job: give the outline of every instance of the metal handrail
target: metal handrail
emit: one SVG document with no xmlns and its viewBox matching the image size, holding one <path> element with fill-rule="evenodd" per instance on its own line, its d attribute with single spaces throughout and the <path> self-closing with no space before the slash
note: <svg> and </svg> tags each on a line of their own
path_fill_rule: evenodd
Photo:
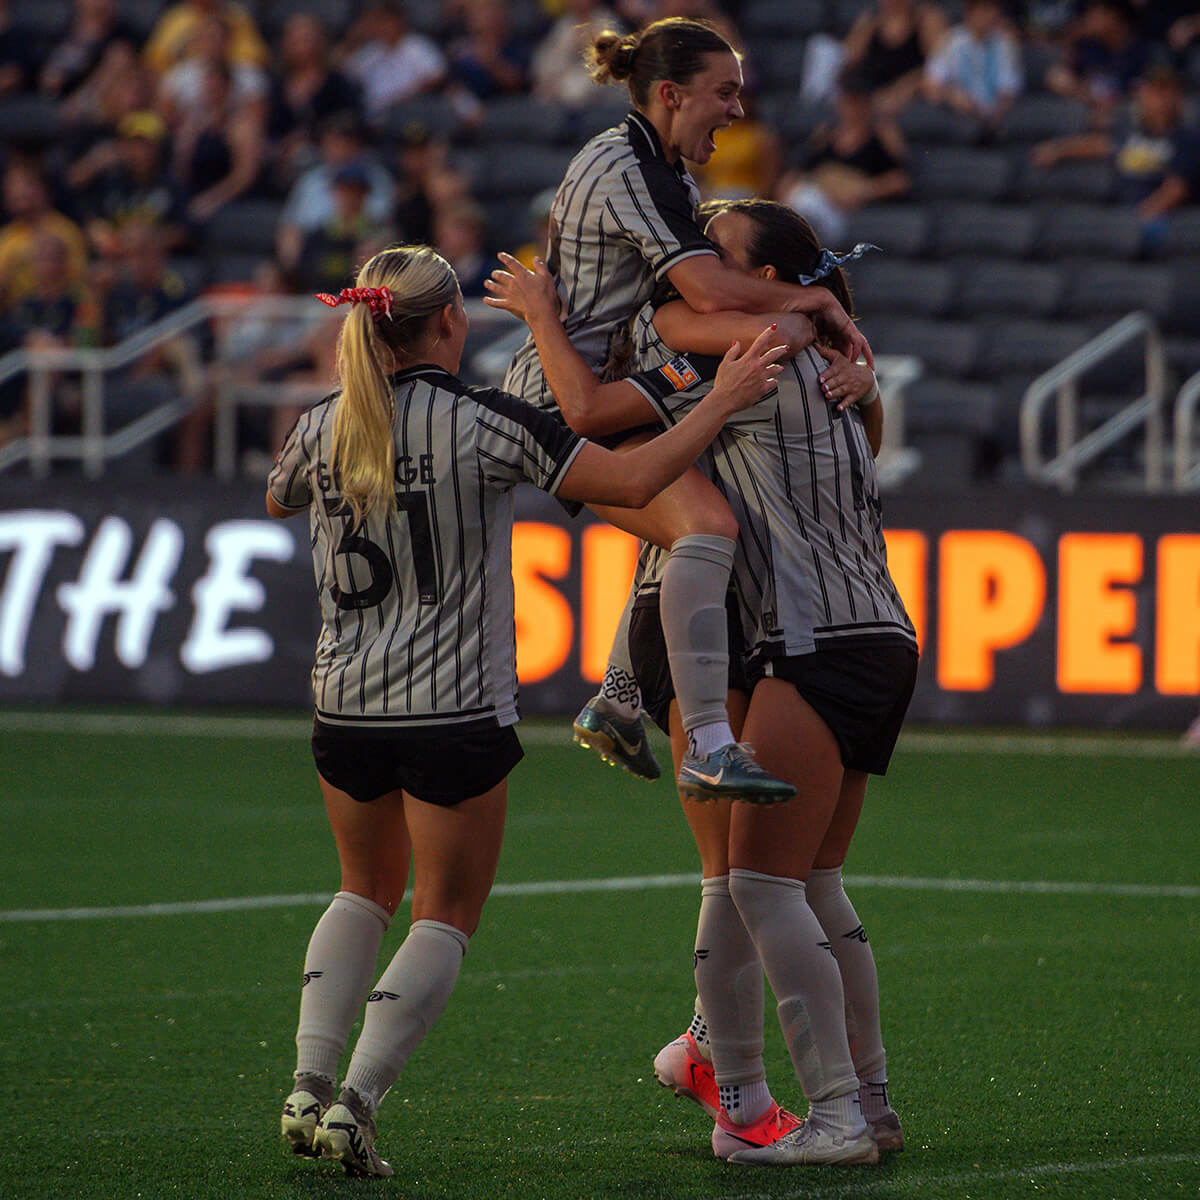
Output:
<svg viewBox="0 0 1200 1200">
<path fill-rule="evenodd" d="M 1200 404 L 1200 371 L 1183 383 L 1177 396 L 1174 415 L 1174 483 L 1177 491 L 1200 485 L 1200 460 L 1192 463 L 1195 432 L 1195 413 Z"/>
<path fill-rule="evenodd" d="M 112 347 L 19 349 L 0 357 L 0 384 L 25 372 L 30 376 L 30 434 L 0 447 L 0 471 L 28 460 L 35 476 L 46 476 L 55 457 L 80 459 L 89 478 L 101 475 L 108 459 L 136 447 L 182 420 L 194 406 L 199 388 L 186 388 L 182 396 L 168 400 L 114 432 L 104 434 L 104 375 L 130 365 L 157 347 L 216 319 L 237 318 L 248 313 L 269 319 L 302 319 L 315 325 L 329 313 L 307 296 L 272 296 L 230 294 L 201 296 Z M 81 429 L 79 435 L 56 435 L 52 433 L 53 373 L 80 372 L 83 382 Z M 329 389 L 299 384 L 268 386 L 236 384 L 241 402 L 263 405 L 311 402 Z M 219 391 L 217 435 L 221 461 L 233 460 L 237 400 L 222 405 Z M 497 321 L 501 314 L 478 300 L 466 303 L 473 320 Z"/>
<path fill-rule="evenodd" d="M 0 357 L 0 383 L 24 371 L 30 374 L 31 433 L 0 448 L 0 471 L 28 459 L 35 475 L 47 475 L 54 457 L 78 458 L 91 478 L 102 474 L 107 460 L 153 437 L 184 418 L 195 405 L 195 389 L 163 403 L 115 432 L 104 434 L 104 374 L 127 366 L 158 346 L 203 325 L 216 321 L 217 355 L 204 374 L 214 393 L 214 469 L 225 480 L 236 474 L 237 412 L 240 407 L 308 406 L 329 392 L 329 383 L 292 381 L 273 383 L 239 378 L 225 350 L 240 317 L 297 321 L 315 327 L 331 314 L 306 296 L 235 294 L 202 296 L 115 346 L 102 349 L 21 349 Z M 884 444 L 877 469 L 895 483 L 915 469 L 919 460 L 904 444 L 904 391 L 924 371 L 920 359 L 905 355 L 879 355 L 877 373 L 886 413 Z M 52 375 L 63 370 L 83 373 L 82 430 L 77 436 L 52 434 Z M 516 320 L 478 300 L 468 300 L 466 308 L 473 323 L 517 327 Z M 487 351 L 477 351 L 474 361 L 482 363 Z"/>
<path fill-rule="evenodd" d="M 1024 393 L 1020 413 L 1020 435 L 1022 462 L 1029 479 L 1071 490 L 1077 485 L 1079 470 L 1141 425 L 1146 425 L 1146 489 L 1159 491 L 1164 485 L 1165 436 L 1164 413 L 1168 364 L 1163 339 L 1154 319 L 1144 312 L 1133 312 L 1119 320 L 1037 378 Z M 1145 340 L 1145 391 L 1140 397 L 1084 437 L 1078 437 L 1078 384 L 1080 376 L 1138 337 Z M 1057 455 L 1049 461 L 1042 459 L 1041 434 L 1044 412 L 1052 396 L 1057 398 Z"/>
</svg>

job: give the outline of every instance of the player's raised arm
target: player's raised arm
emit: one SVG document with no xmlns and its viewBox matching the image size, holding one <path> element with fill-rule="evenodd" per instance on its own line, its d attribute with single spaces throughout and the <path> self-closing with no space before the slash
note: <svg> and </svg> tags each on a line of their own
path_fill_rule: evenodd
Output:
<svg viewBox="0 0 1200 1200">
<path fill-rule="evenodd" d="M 535 260 L 532 272 L 507 253 L 498 255 L 506 269 L 494 271 L 484 285 L 489 293 L 483 302 L 523 318 L 530 328 L 547 381 L 566 422 L 575 432 L 591 437 L 607 435 L 657 420 L 656 414 L 639 390 L 625 381 L 603 384 L 568 339 L 559 315 L 559 302 L 553 279 L 541 258 Z"/>
<path fill-rule="evenodd" d="M 618 454 L 591 443 L 584 446 L 565 476 L 557 494 L 565 498 L 640 509 L 691 466 L 732 414 L 752 405 L 773 389 L 781 368 L 778 361 L 788 352 L 786 346 L 771 344 L 775 332 L 768 327 L 743 354 L 736 342 L 724 356 L 712 388 L 681 422 L 647 442 Z"/>
</svg>

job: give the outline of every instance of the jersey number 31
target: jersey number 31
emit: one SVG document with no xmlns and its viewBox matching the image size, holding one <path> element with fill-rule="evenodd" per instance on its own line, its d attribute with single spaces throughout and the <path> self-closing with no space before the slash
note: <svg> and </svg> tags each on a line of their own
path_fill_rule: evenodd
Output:
<svg viewBox="0 0 1200 1200">
<path fill-rule="evenodd" d="M 345 556 L 350 588 L 343 588 L 335 579 L 329 591 L 339 609 L 359 610 L 380 605 L 396 584 L 395 576 L 389 557 L 382 547 L 367 537 L 363 526 L 355 527 L 353 517 L 343 511 L 342 535 L 334 551 L 335 556 Z M 419 604 L 437 604 L 440 600 L 437 565 L 432 541 L 432 523 L 428 496 L 422 492 L 396 493 L 397 513 L 406 519 L 409 535 L 408 540 L 417 586 Z M 362 587 L 355 586 L 355 573 L 350 559 L 361 559 L 368 568 L 369 578 Z M 333 515 L 343 508 L 341 499 L 325 499 L 326 512 Z"/>
</svg>

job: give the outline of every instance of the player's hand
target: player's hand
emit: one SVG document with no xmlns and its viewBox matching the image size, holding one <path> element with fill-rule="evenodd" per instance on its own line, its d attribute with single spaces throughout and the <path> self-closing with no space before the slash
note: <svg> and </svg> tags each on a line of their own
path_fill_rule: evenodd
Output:
<svg viewBox="0 0 1200 1200">
<path fill-rule="evenodd" d="M 804 314 L 797 312 L 786 312 L 778 315 L 776 319 L 778 327 L 778 341 L 786 343 L 789 351 L 789 357 L 793 357 L 811 344 L 816 340 L 816 331 L 813 322 Z"/>
<path fill-rule="evenodd" d="M 534 258 L 534 268 L 531 272 L 516 258 L 502 251 L 498 256 L 505 268 L 493 271 L 490 278 L 484 281 L 484 288 L 489 294 L 484 297 L 484 304 L 507 311 L 529 323 L 540 318 L 557 320 L 559 315 L 559 298 L 554 277 L 540 258 Z"/>
<path fill-rule="evenodd" d="M 731 411 L 737 411 L 751 406 L 772 390 L 782 369 L 780 360 L 788 355 L 787 344 L 780 344 L 777 325 L 773 324 L 762 331 L 743 354 L 739 342 L 735 341 L 723 358 L 715 376 L 713 393 L 724 396 L 731 403 Z"/>
<path fill-rule="evenodd" d="M 817 343 L 812 347 L 830 363 L 819 377 L 824 395 L 841 411 L 856 404 L 871 394 L 876 385 L 874 372 L 868 366 L 852 361 L 834 347 Z"/>
<path fill-rule="evenodd" d="M 856 362 L 861 357 L 873 371 L 875 365 L 872 351 L 865 337 L 837 300 L 831 296 L 829 304 L 822 309 L 820 316 L 820 324 L 828 331 L 827 338 L 832 347 L 840 351 L 852 362 Z"/>
</svg>

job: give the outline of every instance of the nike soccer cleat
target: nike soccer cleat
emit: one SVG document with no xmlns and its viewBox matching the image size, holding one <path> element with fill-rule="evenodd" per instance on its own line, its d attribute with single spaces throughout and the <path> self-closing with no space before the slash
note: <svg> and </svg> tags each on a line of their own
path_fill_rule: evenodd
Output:
<svg viewBox="0 0 1200 1200">
<path fill-rule="evenodd" d="M 713 1065 L 700 1051 L 693 1035 L 689 1031 L 661 1049 L 654 1059 L 654 1075 L 662 1086 L 670 1088 L 677 1096 L 691 1099 L 701 1106 L 710 1117 L 716 1118 L 720 1107 Z"/>
<path fill-rule="evenodd" d="M 740 1164 L 791 1166 L 796 1165 L 872 1165 L 878 1162 L 879 1150 L 869 1128 L 854 1136 L 836 1135 L 813 1125 L 810 1120 L 804 1120 L 800 1125 L 768 1145 L 738 1150 L 728 1155 L 728 1161 Z"/>
<path fill-rule="evenodd" d="M 344 1088 L 338 1101 L 331 1105 L 318 1124 L 314 1136 L 314 1147 L 325 1157 L 341 1163 L 348 1175 L 359 1177 L 391 1177 L 394 1169 L 373 1148 L 376 1135 L 375 1123 L 358 1100 L 357 1094 Z"/>
<path fill-rule="evenodd" d="M 761 804 L 783 803 L 791 800 L 796 793 L 793 786 L 768 774 L 753 758 L 751 748 L 743 743 L 733 743 L 706 756 L 684 755 L 677 782 L 682 794 L 696 800 L 732 799 Z"/>
<path fill-rule="evenodd" d="M 900 1121 L 897 1115 L 893 1112 L 888 1112 L 882 1116 L 868 1121 L 868 1125 L 880 1152 L 899 1151 L 904 1148 L 904 1138 Z"/>
<path fill-rule="evenodd" d="M 604 761 L 622 768 L 632 774 L 650 780 L 658 779 L 662 771 L 650 748 L 641 715 L 629 720 L 620 717 L 605 698 L 597 696 L 590 699 L 573 723 L 574 741 L 596 752 Z"/>
<path fill-rule="evenodd" d="M 715 1157 L 728 1159 L 738 1151 L 771 1145 L 801 1125 L 802 1119 L 773 1102 L 771 1107 L 756 1121 L 748 1125 L 738 1125 L 729 1120 L 723 1110 L 718 1112 L 712 1135 L 712 1146 Z"/>
<path fill-rule="evenodd" d="M 309 1077 L 297 1080 L 297 1088 L 285 1099 L 281 1119 L 282 1136 L 295 1154 L 307 1157 L 319 1157 L 320 1151 L 313 1146 L 314 1134 L 319 1121 L 332 1099 L 332 1085 L 322 1086 L 323 1081 Z"/>
</svg>

